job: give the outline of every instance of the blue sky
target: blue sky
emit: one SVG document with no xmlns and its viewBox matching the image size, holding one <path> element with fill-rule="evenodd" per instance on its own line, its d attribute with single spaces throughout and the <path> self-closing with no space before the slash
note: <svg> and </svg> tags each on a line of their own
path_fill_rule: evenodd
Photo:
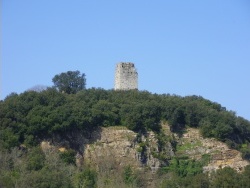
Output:
<svg viewBox="0 0 250 188">
<path fill-rule="evenodd" d="M 87 82 L 87 88 L 94 87 L 100 87 L 106 89 L 112 89 L 114 85 L 114 78 L 115 64 L 121 62 L 133 62 L 138 70 L 140 90 L 147 90 L 153 93 L 169 93 L 183 96 L 190 95 L 199 95 L 212 101 L 220 103 L 229 110 L 235 111 L 238 115 L 250 120 L 250 0 L 207 0 L 197 1 L 191 0 L 187 1 L 183 0 L 174 1 L 160 0 L 153 1 L 145 0 L 128 0 L 124 1 L 114 0 L 101 1 L 91 0 L 21 0 L 2 0 L 1 62 L 1 100 L 12 92 L 20 93 L 36 85 L 43 85 L 52 86 L 53 75 L 70 70 L 77 70 L 86 74 Z"/>
</svg>

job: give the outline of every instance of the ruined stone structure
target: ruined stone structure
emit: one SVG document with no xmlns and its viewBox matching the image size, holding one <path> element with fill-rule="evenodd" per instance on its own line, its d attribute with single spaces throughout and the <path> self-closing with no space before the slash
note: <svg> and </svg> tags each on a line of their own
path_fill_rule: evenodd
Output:
<svg viewBox="0 0 250 188">
<path fill-rule="evenodd" d="M 138 89 L 138 74 L 135 68 L 134 63 L 127 63 L 121 62 L 123 63 L 119 63 L 116 65 L 115 76 L 115 85 L 114 89 L 117 90 L 123 90 Z"/>
</svg>

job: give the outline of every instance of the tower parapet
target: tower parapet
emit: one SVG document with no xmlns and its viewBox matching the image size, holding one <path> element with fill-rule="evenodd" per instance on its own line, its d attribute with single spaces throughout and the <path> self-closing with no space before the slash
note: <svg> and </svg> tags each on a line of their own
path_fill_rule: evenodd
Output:
<svg viewBox="0 0 250 188">
<path fill-rule="evenodd" d="M 121 62 L 116 65 L 115 76 L 115 85 L 114 89 L 117 90 L 123 90 L 138 89 L 138 74 L 136 69 L 134 65 L 134 63 L 126 62 Z"/>
</svg>

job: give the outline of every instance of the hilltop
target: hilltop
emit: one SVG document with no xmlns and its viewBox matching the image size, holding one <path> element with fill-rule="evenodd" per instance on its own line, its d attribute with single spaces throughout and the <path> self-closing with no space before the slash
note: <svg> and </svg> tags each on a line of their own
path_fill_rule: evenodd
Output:
<svg viewBox="0 0 250 188">
<path fill-rule="evenodd" d="M 1 176 L 0 185 L 12 188 L 15 182 L 19 182 L 19 187 L 25 186 L 22 182 L 30 183 L 30 187 L 41 187 L 45 186 L 52 187 L 49 182 L 53 181 L 55 187 L 76 187 L 82 185 L 93 187 L 111 187 L 123 187 L 156 187 L 170 185 L 174 179 L 182 188 L 186 184 L 193 185 L 189 180 L 195 178 L 197 185 L 203 181 L 208 185 L 222 183 L 216 177 L 233 179 L 241 177 L 242 182 L 235 181 L 234 183 L 246 184 L 245 176 L 249 173 L 250 145 L 250 122 L 242 117 L 238 117 L 232 112 L 227 110 L 219 104 L 208 100 L 200 96 L 190 96 L 184 97 L 166 94 L 160 95 L 138 90 L 118 91 L 98 89 L 85 89 L 72 94 L 63 93 L 53 88 L 48 88 L 40 92 L 28 91 L 21 94 L 11 94 L 5 100 L 0 102 L 0 144 L 1 154 L 0 163 L 1 167 L 0 172 Z M 214 179 L 210 179 L 205 172 L 209 172 Z M 30 181 L 30 178 L 41 180 L 39 181 Z M 233 173 L 233 177 L 227 175 Z"/>
</svg>

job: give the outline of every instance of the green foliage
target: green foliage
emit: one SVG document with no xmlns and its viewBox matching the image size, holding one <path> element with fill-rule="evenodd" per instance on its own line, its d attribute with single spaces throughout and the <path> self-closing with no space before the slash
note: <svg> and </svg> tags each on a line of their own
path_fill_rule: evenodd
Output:
<svg viewBox="0 0 250 188">
<path fill-rule="evenodd" d="M 58 187 L 69 188 L 73 187 L 71 178 L 72 174 L 76 171 L 72 166 L 65 166 L 60 160 L 56 152 L 47 153 L 46 157 L 39 147 L 34 147 L 26 150 L 14 148 L 7 152 L 7 151 L 0 150 L 0 187 L 5 187 L 9 188 L 15 187 L 24 188 L 29 187 L 33 188 L 34 187 L 38 188 L 43 187 L 54 188 Z"/>
<path fill-rule="evenodd" d="M 97 173 L 93 170 L 88 167 L 86 167 L 80 172 L 75 174 L 74 179 L 74 187 L 77 188 L 93 188 L 97 187 Z"/>
<path fill-rule="evenodd" d="M 250 143 L 248 142 L 246 143 L 241 145 L 240 150 L 242 154 L 242 158 L 245 159 L 250 160 Z"/>
<path fill-rule="evenodd" d="M 170 164 L 168 167 L 164 167 L 164 168 L 160 170 L 160 173 L 173 172 L 180 177 L 193 176 L 194 176 L 203 172 L 203 166 L 204 166 L 209 162 L 210 158 L 210 156 L 208 155 L 204 155 L 201 160 L 197 160 L 197 161 L 192 159 L 188 159 L 188 157 L 176 158 L 177 157 L 173 158 L 170 162 Z"/>
<path fill-rule="evenodd" d="M 132 166 L 125 166 L 123 173 L 123 179 L 126 185 L 130 185 L 135 184 L 135 183 L 137 179 L 137 178 L 131 167 Z"/>
<path fill-rule="evenodd" d="M 213 124 L 208 120 L 205 119 L 201 121 L 200 124 L 200 130 L 201 134 L 205 137 L 212 137 L 214 136 L 214 132 L 212 131 L 211 130 L 211 129 L 214 130 L 215 126 L 214 128 Z"/>
<path fill-rule="evenodd" d="M 239 179 L 240 177 L 240 183 L 241 187 L 250 187 L 250 165 L 249 165 L 245 167 L 244 172 L 240 175 Z"/>
<path fill-rule="evenodd" d="M 230 187 L 231 188 L 236 188 L 241 187 L 248 188 L 250 184 L 250 167 L 249 165 L 244 168 L 245 169 L 243 173 L 238 173 L 233 169 L 229 167 L 227 167 L 218 170 L 209 175 L 205 173 L 202 173 L 191 176 L 182 177 L 175 174 L 170 174 L 169 173 L 168 178 L 164 179 L 161 185 L 162 188 L 168 187 L 173 188 L 179 187 L 192 188 L 210 188 L 208 187 L 215 188 L 222 188 L 220 187 L 226 188 Z"/>
<path fill-rule="evenodd" d="M 71 164 L 75 165 L 76 160 L 75 158 L 76 152 L 74 150 L 70 149 L 67 150 L 62 152 L 61 152 L 59 156 L 60 156 L 60 157 L 63 161 L 64 162 L 67 164 Z"/>
<path fill-rule="evenodd" d="M 143 102 L 145 103 L 126 104 L 121 107 L 121 117 L 123 124 L 132 130 L 137 131 L 151 130 L 156 131 L 156 132 L 160 130 L 161 126 L 160 125 L 160 117 L 161 115 L 159 106 L 156 103 L 152 102 Z"/>
<path fill-rule="evenodd" d="M 55 188 L 59 187 L 64 188 L 73 188 L 69 177 L 65 175 L 65 172 L 52 170 L 53 169 L 42 169 L 42 170 L 34 172 L 31 175 L 30 173 L 30 177 L 26 177 L 25 181 L 30 181 L 26 183 L 29 187 L 44 188 L 42 187 Z"/>
<path fill-rule="evenodd" d="M 141 153 L 142 155 L 146 150 L 147 145 L 146 142 L 140 142 L 139 144 L 139 148 L 138 146 L 137 151 Z"/>
<path fill-rule="evenodd" d="M 250 145 L 249 143 L 249 147 L 243 148 L 240 149 L 241 153 L 242 153 L 242 157 L 245 159 L 250 160 Z"/>
<path fill-rule="evenodd" d="M 29 147 L 33 147 L 37 145 L 38 143 L 37 142 L 39 141 L 35 140 L 35 139 L 33 135 L 25 135 L 24 141 L 24 145 Z"/>
<path fill-rule="evenodd" d="M 19 135 L 13 133 L 13 131 L 9 128 L 5 129 L 0 131 L 1 140 L 2 138 L 4 148 L 5 148 L 9 149 L 13 147 L 18 146 L 19 142 Z"/>
<path fill-rule="evenodd" d="M 170 125 L 171 127 L 171 131 L 176 132 L 181 132 L 184 127 L 185 127 L 185 122 L 186 124 L 185 119 L 184 110 L 180 107 L 179 107 L 175 109 L 170 119 L 169 120 Z"/>
<path fill-rule="evenodd" d="M 131 184 L 133 181 L 133 174 L 132 170 L 130 166 L 126 166 L 128 167 L 125 167 L 124 172 L 124 182 L 127 184 Z"/>
<path fill-rule="evenodd" d="M 114 126 L 118 124 L 119 122 L 119 118 L 118 114 L 119 110 L 118 109 L 115 105 L 115 104 L 109 102 L 105 100 L 99 100 L 97 103 L 92 106 L 92 110 L 91 110 L 94 123 L 95 124 L 101 126 Z"/>
<path fill-rule="evenodd" d="M 82 74 L 78 71 L 67 71 L 67 72 L 59 74 L 54 76 L 52 80 L 55 86 L 60 92 L 64 92 L 68 94 L 74 94 L 79 91 L 85 89 L 86 83 L 86 81 L 85 74 Z"/>
<path fill-rule="evenodd" d="M 198 174 L 194 176 L 181 177 L 174 175 L 172 175 L 170 179 L 164 179 L 161 185 L 161 188 L 175 188 L 179 187 L 184 188 L 209 188 L 210 184 L 209 178 L 207 174 Z"/>
<path fill-rule="evenodd" d="M 166 136 L 166 134 L 164 134 L 161 130 L 157 135 L 158 146 L 158 150 L 157 152 L 153 151 L 152 152 L 153 157 L 160 159 L 162 161 L 166 162 L 171 159 L 171 156 L 168 149 L 168 143 L 171 142 L 169 143 L 173 142 L 173 139 L 170 137 Z"/>
<path fill-rule="evenodd" d="M 214 132 L 215 130 L 215 137 L 220 139 L 223 140 L 224 140 L 224 139 L 229 137 L 233 131 L 233 128 L 229 125 L 224 123 L 218 122 L 216 125 Z"/>
<path fill-rule="evenodd" d="M 190 175 L 195 175 L 201 173 L 202 173 L 202 165 L 200 163 L 193 160 L 183 160 L 173 159 L 173 160 L 170 166 L 170 170 L 173 171 L 178 174 L 178 176 L 184 177 Z"/>
<path fill-rule="evenodd" d="M 33 148 L 31 152 L 28 154 L 27 161 L 28 161 L 27 164 L 27 169 L 30 170 L 34 170 L 36 171 L 42 169 L 44 165 L 45 161 L 45 156 L 41 149 L 38 147 L 34 148 Z"/>
<path fill-rule="evenodd" d="M 161 121 L 167 121 L 170 126 L 172 131 L 182 134 L 187 126 L 196 127 L 200 128 L 202 135 L 208 137 L 214 137 L 225 142 L 231 147 L 242 150 L 246 159 L 249 158 L 249 148 L 241 148 L 241 145 L 250 142 L 250 122 L 244 118 L 238 117 L 232 112 L 227 110 L 220 105 L 205 99 L 199 96 L 194 96 L 182 97 L 174 95 L 162 95 L 154 94 L 144 91 L 118 91 L 98 89 L 94 88 L 90 89 L 68 91 L 68 93 L 77 93 L 70 95 L 60 92 L 53 88 L 48 88 L 40 92 L 28 91 L 19 95 L 15 94 L 8 95 L 5 100 L 0 103 L 0 142 L 4 147 L 9 149 L 24 143 L 29 146 L 33 146 L 41 140 L 45 138 L 51 138 L 58 136 L 67 139 L 69 134 L 80 132 L 90 137 L 92 132 L 99 126 L 113 126 L 122 125 L 134 131 L 143 133 L 149 129 L 160 135 L 161 129 Z M 67 76 L 78 77 L 80 73 L 76 71 Z M 159 146 L 164 144 L 166 141 L 159 139 Z M 61 91 L 68 89 L 58 89 Z"/>
<path fill-rule="evenodd" d="M 18 184 L 22 187 L 73 187 L 97 187 L 97 178 L 102 176 L 89 167 L 79 171 L 75 165 L 74 150 L 69 150 L 56 156 L 45 156 L 42 151 L 34 146 L 42 140 L 47 139 L 67 139 L 72 142 L 71 135 L 80 132 L 91 136 L 92 131 L 99 126 L 111 126 L 122 125 L 141 134 L 148 129 L 153 131 L 157 134 L 159 152 L 152 151 L 152 155 L 166 162 L 169 166 L 163 167 L 162 171 L 166 171 L 161 174 L 167 178 L 162 182 L 163 187 L 216 187 L 234 185 L 237 178 L 239 187 L 248 187 L 250 178 L 248 166 L 243 174 L 238 174 L 233 170 L 227 169 L 218 171 L 210 177 L 202 173 L 202 168 L 209 160 L 209 156 L 203 156 L 202 160 L 196 161 L 180 155 L 176 158 L 168 158 L 167 151 L 163 150 L 168 141 L 175 145 L 175 139 L 166 136 L 161 129 L 160 122 L 167 121 L 173 131 L 182 132 L 188 126 L 200 128 L 203 136 L 216 138 L 241 151 L 246 159 L 249 159 L 250 127 L 250 122 L 228 111 L 220 105 L 197 96 L 183 97 L 172 95 L 158 95 L 143 91 L 118 91 L 98 89 L 93 88 L 79 91 L 75 94 L 62 93 L 55 89 L 50 88 L 40 92 L 25 92 L 19 95 L 11 94 L 4 101 L 0 101 L 0 153 L 0 187 L 13 187 Z M 129 186 L 137 185 L 138 177 L 131 167 L 120 170 L 120 182 Z M 104 160 L 108 172 L 105 177 L 107 186 L 113 185 L 114 177 L 121 167 L 110 167 Z M 147 141 L 139 144 L 138 151 L 142 154 L 147 152 Z M 24 153 L 16 149 L 21 144 L 25 144 L 28 148 Z M 177 151 L 184 150 L 194 147 L 194 145 L 184 145 L 180 148 L 176 147 Z"/>
<path fill-rule="evenodd" d="M 240 175 L 233 169 L 229 167 L 225 167 L 225 168 L 217 170 L 217 172 L 213 175 L 212 180 L 212 186 L 210 187 L 239 187 L 239 181 Z"/>
</svg>

